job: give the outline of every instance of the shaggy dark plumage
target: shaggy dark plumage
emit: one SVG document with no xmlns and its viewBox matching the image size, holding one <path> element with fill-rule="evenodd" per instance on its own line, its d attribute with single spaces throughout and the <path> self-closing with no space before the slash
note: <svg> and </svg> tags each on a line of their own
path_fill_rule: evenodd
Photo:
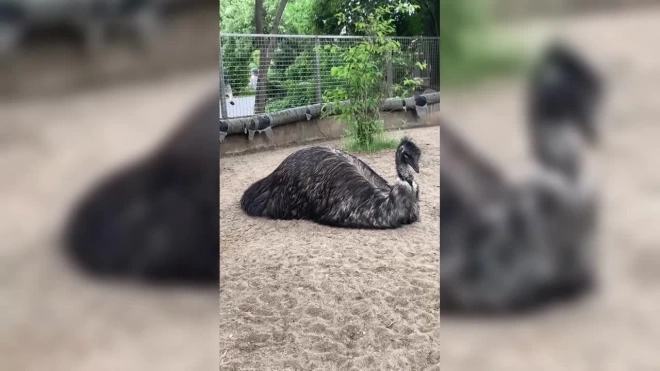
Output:
<svg viewBox="0 0 660 371">
<path fill-rule="evenodd" d="M 207 98 L 183 122 L 179 130 L 152 155 L 112 175 L 90 191 L 73 210 L 64 233 L 64 249 L 73 263 L 84 271 L 97 277 L 130 279 L 166 283 L 191 283 L 217 285 L 219 280 L 218 211 L 218 151 L 216 135 L 218 128 L 218 96 L 216 92 Z"/>
<path fill-rule="evenodd" d="M 534 308 L 555 301 L 574 297 L 587 291 L 594 284 L 593 267 L 593 238 L 596 226 L 597 200 L 594 189 L 585 179 L 570 180 L 557 173 L 542 169 L 520 184 L 514 184 L 501 177 L 498 171 L 481 157 L 464 158 L 462 153 L 447 154 L 458 146 L 441 150 L 441 299 L 442 313 L 456 312 L 467 313 L 511 313 Z M 446 135 L 453 129 L 445 123 L 441 128 L 441 141 L 463 140 L 457 135 Z M 460 167 L 447 165 L 456 158 L 461 158 Z M 460 147 L 468 146 L 463 142 Z"/>
<path fill-rule="evenodd" d="M 597 127 L 593 118 L 601 92 L 600 84 L 590 67 L 564 45 L 555 43 L 547 51 L 532 77 L 529 105 L 530 135 L 538 167 L 524 182 L 514 183 L 505 178 L 502 172 L 459 135 L 457 129 L 443 121 L 441 127 L 441 306 L 443 313 L 510 314 L 543 306 L 549 303 L 578 297 L 589 292 L 596 285 L 594 246 L 598 217 L 598 195 L 594 183 L 582 165 L 583 153 L 586 142 L 596 137 Z"/>
<path fill-rule="evenodd" d="M 410 165 L 417 173 L 421 151 L 409 138 L 403 138 L 396 151 L 395 158 L 398 180 L 394 185 L 390 185 L 367 165 L 356 157 L 335 149 L 316 146 L 300 150 L 287 157 L 270 175 L 256 182 L 246 190 L 240 201 L 241 207 L 248 215 L 278 219 L 305 219 L 326 225 L 355 228 L 394 228 L 416 222 L 419 216 L 418 198 L 419 189 L 409 170 Z"/>
</svg>

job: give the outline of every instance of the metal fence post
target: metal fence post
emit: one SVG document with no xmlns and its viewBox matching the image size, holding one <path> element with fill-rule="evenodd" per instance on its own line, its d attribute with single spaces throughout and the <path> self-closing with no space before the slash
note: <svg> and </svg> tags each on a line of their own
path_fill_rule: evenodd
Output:
<svg viewBox="0 0 660 371">
<path fill-rule="evenodd" d="M 316 103 L 322 103 L 322 89 L 321 85 L 320 62 L 320 41 L 317 36 L 315 39 L 315 78 L 316 82 L 315 86 L 316 90 Z"/>
<path fill-rule="evenodd" d="M 222 36 L 220 36 L 219 43 L 219 68 L 220 72 L 219 81 L 220 100 L 221 118 L 228 118 L 226 101 L 225 96 L 225 83 L 224 79 L 223 66 L 222 49 L 221 40 Z"/>
<path fill-rule="evenodd" d="M 392 53 L 390 50 L 388 53 L 387 59 L 386 74 L 387 83 L 386 81 L 387 97 L 391 97 L 392 96 L 393 76 Z"/>
</svg>

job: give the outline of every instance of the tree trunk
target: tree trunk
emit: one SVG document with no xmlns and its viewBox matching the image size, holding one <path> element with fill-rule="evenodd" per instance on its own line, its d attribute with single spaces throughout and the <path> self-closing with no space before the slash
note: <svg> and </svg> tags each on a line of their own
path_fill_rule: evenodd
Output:
<svg viewBox="0 0 660 371">
<path fill-rule="evenodd" d="M 268 74 L 268 70 L 272 59 L 271 52 L 272 48 L 270 44 L 274 42 L 274 38 L 264 37 L 259 41 L 260 45 L 260 59 L 257 84 L 254 110 L 254 114 L 263 114 L 265 111 L 266 100 L 268 92 L 267 88 Z"/>
<path fill-rule="evenodd" d="M 276 44 L 276 40 L 275 35 L 277 35 L 280 21 L 288 0 L 280 0 L 273 22 L 270 37 L 264 37 L 259 41 L 260 59 L 255 101 L 254 114 L 263 114 L 265 111 L 265 107 L 267 95 L 268 70 L 272 59 L 273 50 Z M 255 0 L 255 22 L 257 34 L 263 34 L 263 0 Z"/>
</svg>

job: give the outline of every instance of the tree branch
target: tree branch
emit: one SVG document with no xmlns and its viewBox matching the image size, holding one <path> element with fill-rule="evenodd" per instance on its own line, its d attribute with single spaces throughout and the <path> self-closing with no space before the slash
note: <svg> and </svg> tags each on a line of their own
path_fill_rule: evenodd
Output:
<svg viewBox="0 0 660 371">
<path fill-rule="evenodd" d="M 277 34 L 279 25 L 288 0 L 281 0 L 276 11 L 275 17 L 273 21 L 272 29 L 271 30 L 271 34 Z"/>
<path fill-rule="evenodd" d="M 254 16 L 256 29 L 256 33 L 259 34 L 263 34 L 263 1 L 265 0 L 255 0 L 255 7 Z"/>
<path fill-rule="evenodd" d="M 255 101 L 254 112 L 257 114 L 261 114 L 265 112 L 266 93 L 267 95 L 266 87 L 267 73 L 271 62 L 273 49 L 274 49 L 276 38 L 273 36 L 278 34 L 279 25 L 288 0 L 281 0 L 277 8 L 271 31 L 272 36 L 268 39 L 268 43 L 260 48 L 261 52 Z M 261 27 L 263 31 L 263 19 L 262 18 L 255 19 L 255 24 L 261 22 Z M 260 3 L 263 8 L 263 0 L 255 0 L 255 9 Z M 255 18 L 257 15 L 255 12 Z"/>
</svg>

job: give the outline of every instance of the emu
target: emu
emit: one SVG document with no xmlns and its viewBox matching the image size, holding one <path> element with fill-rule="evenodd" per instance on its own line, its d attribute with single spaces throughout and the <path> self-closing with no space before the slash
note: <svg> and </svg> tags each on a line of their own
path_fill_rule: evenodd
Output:
<svg viewBox="0 0 660 371">
<path fill-rule="evenodd" d="M 251 185 L 244 193 L 240 201 L 241 208 L 250 216 L 287 220 L 296 219 L 306 219 L 320 224 L 339 227 L 373 229 L 386 229 L 395 228 L 418 221 L 419 217 L 419 188 L 413 177 L 409 167 L 418 173 L 421 151 L 417 145 L 405 136 L 398 145 L 395 155 L 397 182 L 392 186 L 366 164 L 353 155 L 332 148 L 316 146 L 300 150 L 290 155 L 269 175 Z"/>
<path fill-rule="evenodd" d="M 217 286 L 219 280 L 218 211 L 219 178 L 216 170 L 218 162 L 217 131 L 218 95 L 217 91 L 207 97 L 186 117 L 175 132 L 152 154 L 104 179 L 90 190 L 74 207 L 63 232 L 64 253 L 75 268 L 93 277 L 145 282 L 155 284 L 185 284 Z"/>
<path fill-rule="evenodd" d="M 553 302 L 580 297 L 596 288 L 595 255 L 595 237 L 598 225 L 598 195 L 596 187 L 583 163 L 587 143 L 595 143 L 597 128 L 593 117 L 601 96 L 600 79 L 585 61 L 566 45 L 555 43 L 548 48 L 537 68 L 532 73 L 528 104 L 529 131 L 536 167 L 523 182 L 514 182 L 506 178 L 501 170 L 470 145 L 451 124 L 441 121 L 441 308 L 446 313 L 477 314 L 512 314 L 544 306 Z"/>
</svg>

